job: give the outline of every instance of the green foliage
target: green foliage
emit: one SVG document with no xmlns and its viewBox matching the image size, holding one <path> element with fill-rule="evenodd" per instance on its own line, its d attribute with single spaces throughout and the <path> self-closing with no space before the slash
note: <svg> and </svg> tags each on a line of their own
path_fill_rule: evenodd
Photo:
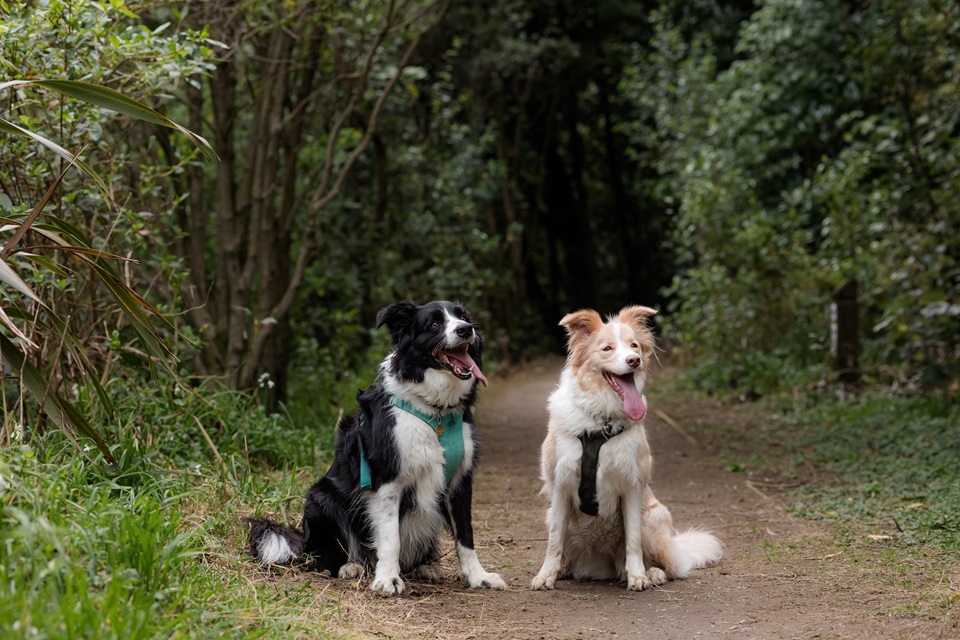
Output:
<svg viewBox="0 0 960 640">
<path fill-rule="evenodd" d="M 825 259 L 839 272 L 863 274 L 870 308 L 867 333 L 876 338 L 870 349 L 874 361 L 891 366 L 892 373 L 903 380 L 938 387 L 960 377 L 956 363 L 960 341 L 960 308 L 957 304 L 960 242 L 951 231 L 960 221 L 955 204 L 960 175 L 956 152 L 959 139 L 956 126 L 960 108 L 949 96 L 960 79 L 960 62 L 953 35 L 960 24 L 960 10 L 928 2 L 879 4 L 863 16 L 863 29 L 850 47 L 849 60 L 856 71 L 865 97 L 862 108 L 842 119 L 845 149 L 822 163 L 812 187 L 815 204 L 827 212 L 823 230 Z"/>
<path fill-rule="evenodd" d="M 19 406 L 11 406 L 5 393 L 5 423 L 1 440 L 11 440 L 11 434 L 33 419 L 23 404 L 23 393 L 31 393 L 48 418 L 69 436 L 77 432 L 92 439 L 110 460 L 112 456 L 95 430 L 61 390 L 83 380 L 104 401 L 100 370 L 109 367 L 110 357 L 103 358 L 104 337 L 94 332 L 110 322 L 132 334 L 126 345 L 128 352 L 145 354 L 151 367 L 155 360 L 169 367 L 170 351 L 146 314 L 163 317 L 122 278 L 112 263 L 119 258 L 104 251 L 108 240 L 126 254 L 124 232 L 115 233 L 116 220 L 104 231 L 98 223 L 109 219 L 115 205 L 115 193 L 91 166 L 49 139 L 50 131 L 69 146 L 78 148 L 82 142 L 93 143 L 102 154 L 111 148 L 101 137 L 108 115 L 87 109 L 96 106 L 180 131 L 206 151 L 207 142 L 143 104 L 112 89 L 77 79 L 70 55 L 96 55 L 108 39 L 110 52 L 97 58 L 101 63 L 121 65 L 123 61 L 146 57 L 176 60 L 183 53 L 176 40 L 164 40 L 116 19 L 119 14 L 133 16 L 120 2 L 107 6 L 82 2 L 65 5 L 56 1 L 44 9 L 32 9 L 21 3 L 12 3 L 9 19 L 0 26 L 0 62 L 7 64 L 20 56 L 50 64 L 42 70 L 55 78 L 59 67 L 68 79 L 41 79 L 27 69 L 16 69 L 23 79 L 0 83 L 6 106 L 0 129 L 26 139 L 20 140 L 2 136 L 0 150 L 13 154 L 0 171 L 0 203 L 4 208 L 2 220 L 12 232 L 2 251 L 3 281 L 17 291 L 6 291 L 2 322 L 19 344 L 2 337 L 5 361 L 19 380 Z M 126 74 L 126 90 L 141 90 L 162 76 Z M 68 162 L 62 171 L 36 155 L 40 144 Z M 68 171 L 75 162 L 96 185 L 90 187 L 76 180 Z M 104 67 L 89 66 L 85 77 L 104 72 Z M 66 106 L 61 97 L 65 95 L 81 101 Z M 58 187 L 69 190 L 67 197 L 56 197 Z M 10 317 L 30 327 L 24 331 Z M 39 352 L 27 357 L 19 350 Z M 133 58 L 112 59 L 122 54 Z M 108 159 L 104 165 L 116 170 Z M 49 40 L 35 36 L 42 32 Z"/>
<path fill-rule="evenodd" d="M 179 169 L 158 175 L 162 187 L 143 194 L 146 208 L 171 211 L 167 256 L 188 272 L 159 288 L 172 307 L 184 301 L 190 310 L 183 317 L 201 338 L 203 348 L 188 365 L 204 375 L 225 376 L 236 388 L 254 388 L 265 373 L 272 383 L 264 393 L 272 409 L 285 399 L 291 353 L 328 350 L 347 355 L 343 370 L 365 361 L 377 309 L 401 296 L 415 294 L 406 282 L 425 265 L 399 257 L 395 246 L 408 239 L 435 240 L 456 210 L 446 204 L 412 234 L 406 224 L 412 203 L 400 201 L 412 192 L 420 196 L 433 178 L 397 175 L 409 149 L 419 146 L 423 137 L 410 113 L 425 99 L 420 93 L 425 71 L 411 61 L 425 33 L 434 29 L 450 4 L 445 1 L 420 0 L 412 3 L 375 2 L 365 4 L 240 2 L 226 15 L 208 3 L 190 2 L 178 7 L 156 7 L 153 15 L 180 30 L 208 24 L 226 49 L 209 74 L 196 75 L 182 93 L 184 115 L 192 126 L 208 128 L 224 162 L 202 168 L 191 162 L 183 143 L 156 139 L 151 150 Z M 427 257 L 431 252 L 421 243 L 414 255 Z"/>
<path fill-rule="evenodd" d="M 117 463 L 110 464 L 89 446 L 90 459 L 78 456 L 59 432 L 33 437 L 31 443 L 0 447 L 0 554 L 0 636 L 7 638 L 128 638 L 289 637 L 293 634 L 323 635 L 323 619 L 337 607 L 336 600 L 315 601 L 308 581 L 303 592 L 277 593 L 274 583 L 251 582 L 251 566 L 244 557 L 244 515 L 265 514 L 282 518 L 301 509 L 305 488 L 321 472 L 331 446 L 334 422 L 296 423 L 283 413 L 268 414 L 253 394 L 207 387 L 201 397 L 162 374 L 149 386 L 116 378 L 106 387 L 116 416 L 109 421 L 84 393 L 76 401 L 81 409 L 108 426 L 104 433 Z M 289 470 L 281 476 L 270 469 L 282 465 Z"/>
<path fill-rule="evenodd" d="M 887 395 L 869 394 L 853 401 L 821 401 L 811 406 L 803 406 L 790 417 L 802 430 L 801 447 L 808 452 L 807 461 L 836 475 L 830 482 L 807 485 L 797 492 L 798 501 L 792 509 L 799 514 L 842 523 L 859 540 L 869 533 L 895 536 L 907 544 L 931 544 L 955 550 L 960 542 L 960 469 L 957 464 L 957 452 L 960 448 L 960 433 L 957 429 L 960 411 L 955 404 L 923 398 L 892 398 Z"/>
<path fill-rule="evenodd" d="M 294 469 L 287 485 L 271 476 L 252 474 L 244 458 L 226 454 L 221 466 L 208 466 L 206 456 L 187 458 L 193 452 L 180 448 L 176 459 L 168 459 L 128 430 L 113 450 L 119 466 L 106 475 L 99 464 L 74 456 L 70 446 L 55 433 L 30 445 L 0 448 L 0 569 L 5 577 L 0 586 L 0 634 L 5 638 L 134 638 L 289 637 L 296 633 L 323 634 L 320 616 L 329 615 L 336 602 L 309 602 L 309 593 L 275 593 L 275 587 L 252 584 L 242 552 L 242 516 L 264 508 L 282 510 L 302 500 L 303 485 Z M 154 401 L 143 407 L 150 417 L 158 417 L 167 407 Z M 182 414 L 179 422 L 167 422 L 171 430 L 189 429 L 191 420 Z M 167 467 L 170 462 L 191 470 L 186 474 Z M 229 400 L 219 417 L 233 416 Z"/>
<path fill-rule="evenodd" d="M 702 370 L 701 380 L 713 389 L 748 384 L 762 389 L 780 386 L 784 366 L 799 374 L 788 379 L 796 383 L 827 368 L 828 308 L 832 291 L 847 278 L 857 278 L 862 296 L 862 367 L 875 379 L 940 386 L 956 379 L 960 315 L 956 234 L 946 233 L 960 221 L 952 204 L 957 194 L 957 104 L 948 97 L 957 83 L 957 48 L 951 38 L 960 23 L 960 11 L 935 3 L 885 2 L 853 7 L 837 1 L 766 0 L 739 26 L 732 52 L 717 43 L 717 21 L 698 29 L 689 17 L 678 19 L 668 3 L 652 15 L 656 32 L 653 56 L 638 51 L 622 90 L 649 119 L 624 127 L 636 144 L 660 150 L 661 187 L 674 212 L 673 248 L 681 267 L 668 291 L 675 314 L 667 320 L 685 355 Z"/>
<path fill-rule="evenodd" d="M 109 441 L 126 443 L 124 448 L 138 456 L 158 456 L 173 468 L 195 468 L 199 465 L 215 470 L 227 459 L 234 458 L 252 465 L 278 467 L 290 464 L 305 466 L 314 465 L 332 451 L 334 428 L 341 410 L 352 411 L 354 402 L 355 388 L 345 397 L 343 405 L 317 403 L 317 389 L 313 387 L 313 405 L 304 398 L 296 419 L 284 411 L 269 413 L 255 393 L 232 390 L 220 383 L 209 381 L 199 388 L 191 389 L 167 376 L 159 376 L 148 388 L 135 379 L 115 379 L 108 388 L 116 415 L 111 421 L 97 411 L 97 407 L 81 399 L 80 406 L 108 425 L 104 432 Z M 302 407 L 310 407 L 311 411 L 304 411 Z"/>
</svg>

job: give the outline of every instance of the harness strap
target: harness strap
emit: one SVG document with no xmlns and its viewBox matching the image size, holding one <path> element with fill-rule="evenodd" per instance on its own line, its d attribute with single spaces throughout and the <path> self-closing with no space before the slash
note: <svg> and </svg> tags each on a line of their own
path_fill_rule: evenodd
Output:
<svg viewBox="0 0 960 640">
<path fill-rule="evenodd" d="M 596 484 L 600 449 L 608 438 L 601 432 L 595 432 L 591 434 L 583 433 L 578 436 L 582 445 L 581 474 L 578 494 L 580 501 L 580 511 L 591 516 L 597 516 L 599 512 L 599 506 L 597 498 L 597 488 Z"/>
<path fill-rule="evenodd" d="M 429 426 L 436 435 L 444 453 L 444 487 L 448 487 L 460 466 L 465 454 L 463 432 L 463 412 L 441 415 L 430 416 L 419 411 L 409 403 L 391 396 L 391 404 L 416 417 Z M 372 484 L 370 468 L 361 441 L 360 448 L 360 488 L 371 488 Z M 362 428 L 366 425 L 365 415 L 361 412 L 358 417 L 358 426 Z"/>
<path fill-rule="evenodd" d="M 363 448 L 362 439 L 359 443 L 360 449 L 360 485 L 362 489 L 370 488 L 372 484 L 370 468 Z M 365 425 L 365 414 L 360 412 L 358 416 L 358 426 L 362 429 Z"/>
</svg>

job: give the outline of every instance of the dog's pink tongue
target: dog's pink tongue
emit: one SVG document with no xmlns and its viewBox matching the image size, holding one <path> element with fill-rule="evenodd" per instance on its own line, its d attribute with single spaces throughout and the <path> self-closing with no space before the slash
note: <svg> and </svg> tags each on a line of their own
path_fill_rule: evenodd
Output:
<svg viewBox="0 0 960 640">
<path fill-rule="evenodd" d="M 480 369 L 467 351 L 453 353 L 448 352 L 448 356 L 451 360 L 455 360 L 461 364 L 463 368 L 471 370 L 474 376 L 486 387 L 488 386 L 488 381 Z"/>
<path fill-rule="evenodd" d="M 636 421 L 642 419 L 645 414 L 646 408 L 641 394 L 637 388 L 632 374 L 628 374 L 621 376 L 617 376 L 623 393 L 624 408 L 627 415 L 630 419 Z"/>
</svg>

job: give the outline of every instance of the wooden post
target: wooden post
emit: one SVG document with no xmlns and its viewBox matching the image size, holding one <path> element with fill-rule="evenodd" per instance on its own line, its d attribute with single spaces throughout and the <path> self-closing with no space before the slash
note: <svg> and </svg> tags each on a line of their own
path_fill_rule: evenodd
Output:
<svg viewBox="0 0 960 640">
<path fill-rule="evenodd" d="M 848 384 L 855 384 L 859 381 L 860 373 L 858 365 L 859 335 L 858 283 L 855 278 L 844 282 L 833 294 L 833 303 L 831 309 L 831 354 L 833 358 L 833 368 L 837 375 L 839 381 Z"/>
</svg>

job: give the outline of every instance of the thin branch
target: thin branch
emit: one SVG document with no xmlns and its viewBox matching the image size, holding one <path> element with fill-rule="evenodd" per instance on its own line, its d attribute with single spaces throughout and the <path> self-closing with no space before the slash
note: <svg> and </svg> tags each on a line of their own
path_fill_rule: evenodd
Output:
<svg viewBox="0 0 960 640">
<path fill-rule="evenodd" d="M 336 120 L 328 135 L 328 141 L 321 173 L 320 183 L 316 192 L 321 193 L 325 190 L 332 174 L 335 155 L 334 151 L 339 133 L 344 124 L 354 111 L 357 103 L 364 93 L 376 52 L 389 31 L 394 11 L 394 1 L 390 0 L 383 23 L 370 46 L 363 63 L 361 74 L 361 81 L 357 86 L 347 105 Z M 310 209 L 311 213 L 319 209 L 311 204 Z M 384 88 L 384 96 L 390 88 Z M 398 72 L 404 68 L 402 62 Z M 339 175 L 343 176 L 344 168 Z M 339 180 L 335 187 L 339 188 Z M 419 42 L 419 35 L 415 41 Z"/>
</svg>

